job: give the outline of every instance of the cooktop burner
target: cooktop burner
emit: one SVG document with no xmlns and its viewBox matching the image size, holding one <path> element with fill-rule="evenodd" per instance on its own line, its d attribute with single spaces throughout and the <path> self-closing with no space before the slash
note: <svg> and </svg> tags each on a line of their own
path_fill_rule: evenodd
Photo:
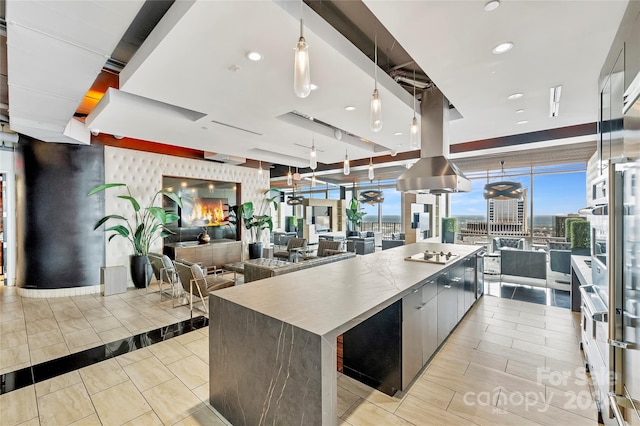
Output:
<svg viewBox="0 0 640 426">
<path fill-rule="evenodd" d="M 427 251 L 418 253 L 409 257 L 405 257 L 405 260 L 410 261 L 414 261 L 427 263 L 440 264 L 446 264 L 456 260 L 459 258 L 459 255 L 448 252 L 447 253 L 440 251 Z"/>
</svg>

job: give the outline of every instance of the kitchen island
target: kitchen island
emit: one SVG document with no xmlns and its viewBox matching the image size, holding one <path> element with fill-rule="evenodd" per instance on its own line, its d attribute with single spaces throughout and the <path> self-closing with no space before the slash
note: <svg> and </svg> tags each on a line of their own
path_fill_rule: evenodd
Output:
<svg viewBox="0 0 640 426">
<path fill-rule="evenodd" d="M 370 355 L 381 358 L 380 348 L 390 353 L 390 358 L 400 370 L 394 388 L 407 386 L 475 300 L 475 255 L 482 247 L 431 243 L 417 243 L 259 281 L 210 293 L 210 403 L 234 425 L 275 424 L 333 425 L 337 423 L 337 402 L 336 337 L 351 330 L 363 329 L 354 337 L 360 346 L 369 339 L 372 346 L 376 345 L 376 335 L 367 336 L 367 325 L 380 315 L 395 317 L 397 326 L 388 328 L 393 344 L 381 346 Z M 405 261 L 405 258 L 427 250 L 449 252 L 456 256 L 446 265 L 441 264 Z M 361 363 L 349 367 L 356 372 L 367 368 Z M 345 368 L 349 347 L 345 339 Z"/>
</svg>

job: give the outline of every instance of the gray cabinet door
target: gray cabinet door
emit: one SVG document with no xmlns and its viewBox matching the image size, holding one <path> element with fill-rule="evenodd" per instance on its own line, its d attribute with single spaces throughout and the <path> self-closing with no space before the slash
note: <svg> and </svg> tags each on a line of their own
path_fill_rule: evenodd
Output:
<svg viewBox="0 0 640 426">
<path fill-rule="evenodd" d="M 457 322 L 457 306 L 458 300 L 457 289 L 449 279 L 449 275 L 448 272 L 444 272 L 437 277 L 438 292 L 437 299 L 437 329 L 438 345 L 440 345 L 449 334 Z"/>
<path fill-rule="evenodd" d="M 422 305 L 421 286 L 407 295 L 402 300 L 402 389 L 405 389 L 422 368 L 423 364 L 422 329 L 423 325 L 422 320 L 422 313 L 421 309 Z"/>
<path fill-rule="evenodd" d="M 475 300 L 476 273 L 476 260 L 475 256 L 471 256 L 466 258 L 464 262 L 465 266 L 465 283 L 464 287 L 465 299 L 465 313 L 471 307 Z"/>
<path fill-rule="evenodd" d="M 429 301 L 423 304 L 421 308 L 422 316 L 422 361 L 423 365 L 427 363 L 438 347 L 439 344 L 438 339 L 438 298 L 436 294 L 434 294 Z M 435 290 L 436 282 L 430 282 L 431 285 Z M 429 285 L 428 284 L 423 287 L 423 290 Z"/>
</svg>

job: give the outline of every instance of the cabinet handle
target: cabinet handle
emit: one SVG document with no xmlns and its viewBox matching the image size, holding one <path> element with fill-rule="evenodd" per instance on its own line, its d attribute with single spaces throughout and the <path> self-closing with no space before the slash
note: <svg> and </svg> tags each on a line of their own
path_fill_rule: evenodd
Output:
<svg viewBox="0 0 640 426">
<path fill-rule="evenodd" d="M 427 303 L 423 303 L 422 305 L 417 308 L 417 310 L 421 310 L 425 307 Z"/>
<path fill-rule="evenodd" d="M 451 279 L 451 281 L 456 282 L 462 281 L 460 280 L 463 278 L 459 277 L 455 277 Z"/>
<path fill-rule="evenodd" d="M 444 288 L 448 288 L 447 289 L 451 288 L 451 285 L 444 285 Z"/>
<path fill-rule="evenodd" d="M 421 289 L 416 289 L 412 291 L 414 292 L 412 293 L 416 293 Z"/>
</svg>

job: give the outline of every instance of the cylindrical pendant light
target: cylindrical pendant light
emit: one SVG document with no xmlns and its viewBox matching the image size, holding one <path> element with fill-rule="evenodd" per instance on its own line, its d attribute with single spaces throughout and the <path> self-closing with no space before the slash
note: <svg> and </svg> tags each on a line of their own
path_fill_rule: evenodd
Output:
<svg viewBox="0 0 640 426">
<path fill-rule="evenodd" d="M 419 148 L 419 129 L 415 111 L 416 105 L 416 90 L 415 69 L 413 72 L 414 79 L 413 77 L 413 118 L 410 127 L 410 148 L 415 149 Z"/>
<path fill-rule="evenodd" d="M 262 175 L 263 174 L 263 170 L 261 164 L 261 159 L 259 162 L 259 167 L 258 171 L 259 175 Z"/>
<path fill-rule="evenodd" d="M 314 171 L 317 167 L 317 155 L 315 145 L 314 136 L 312 133 L 312 145 L 310 153 L 310 168 Z"/>
<path fill-rule="evenodd" d="M 350 166 L 347 152 L 345 152 L 345 157 L 344 161 L 343 170 L 344 175 L 349 175 L 350 171 Z"/>
<path fill-rule="evenodd" d="M 316 180 L 315 173 L 312 173 L 311 183 L 311 187 L 314 188 L 316 185 Z"/>
<path fill-rule="evenodd" d="M 374 89 L 371 100 L 370 115 L 370 127 L 372 131 L 377 132 L 381 130 L 383 125 L 381 111 L 381 102 L 378 91 L 377 86 L 377 33 L 374 37 L 375 50 L 374 53 L 374 78 L 375 82 Z"/>
<path fill-rule="evenodd" d="M 292 185 L 293 179 L 293 178 L 290 166 L 289 165 L 289 170 L 287 176 L 287 185 L 290 186 Z"/>
<path fill-rule="evenodd" d="M 303 36 L 303 20 L 301 16 L 300 23 L 300 36 L 295 49 L 294 74 L 294 91 L 297 96 L 301 98 L 305 98 L 309 95 L 311 90 L 310 77 L 309 57 L 308 46 Z M 302 1 L 301 3 L 301 15 L 302 13 Z"/>
<path fill-rule="evenodd" d="M 374 169 L 372 161 L 372 157 L 370 157 L 370 162 L 368 170 L 368 177 L 370 181 L 373 181 L 374 177 Z"/>
</svg>

